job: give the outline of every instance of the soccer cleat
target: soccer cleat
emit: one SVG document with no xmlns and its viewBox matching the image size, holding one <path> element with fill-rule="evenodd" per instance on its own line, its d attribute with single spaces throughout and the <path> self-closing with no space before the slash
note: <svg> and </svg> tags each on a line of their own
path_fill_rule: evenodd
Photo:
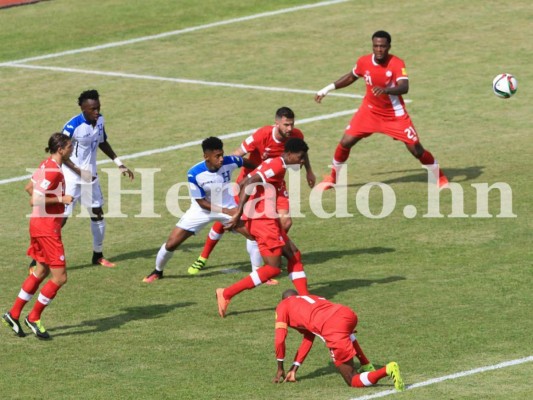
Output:
<svg viewBox="0 0 533 400">
<path fill-rule="evenodd" d="M 194 261 L 190 267 L 188 269 L 188 273 L 191 275 L 195 275 L 197 274 L 205 267 L 207 259 L 200 257 L 198 257 L 198 259 Z"/>
<path fill-rule="evenodd" d="M 328 175 L 324 177 L 324 178 L 321 182 L 321 184 L 324 184 L 322 190 L 325 191 L 329 190 L 333 188 L 336 182 L 336 180 L 333 176 L 329 175 Z"/>
<path fill-rule="evenodd" d="M 223 317 L 224 319 L 227 309 L 228 305 L 229 307 L 230 300 L 225 299 L 223 295 L 224 289 L 225 288 L 220 288 L 216 289 L 216 297 L 218 305 L 218 312 L 222 319 Z"/>
<path fill-rule="evenodd" d="M 446 176 L 443 175 L 439 177 L 438 184 L 439 188 L 447 188 L 449 182 Z"/>
<path fill-rule="evenodd" d="M 105 259 L 102 253 L 93 251 L 92 262 L 93 265 L 101 265 L 105 267 L 112 268 L 116 266 L 116 264 L 109 261 L 110 260 Z"/>
<path fill-rule="evenodd" d="M 366 372 L 370 372 L 375 371 L 375 369 L 372 363 L 367 363 L 369 364 L 361 365 L 357 372 L 360 373 Z"/>
<path fill-rule="evenodd" d="M 149 275 L 144 278 L 143 277 L 143 282 L 147 283 L 151 283 L 155 281 L 163 278 L 163 272 L 158 270 L 154 269 Z"/>
<path fill-rule="evenodd" d="M 40 320 L 35 321 L 33 322 L 29 321 L 27 317 L 26 317 L 24 321 L 25 323 L 33 332 L 39 339 L 48 339 L 51 337 L 50 336 L 42 324 Z"/>
<path fill-rule="evenodd" d="M 386 365 L 386 371 L 387 375 L 393 379 L 395 388 L 398 391 L 403 391 L 405 387 L 404 384 L 403 380 L 400 374 L 399 365 L 395 362 L 391 362 Z"/>
<path fill-rule="evenodd" d="M 7 312 L 3 315 L 2 320 L 3 322 L 6 326 L 11 328 L 17 336 L 21 337 L 25 337 L 26 335 L 22 329 L 22 328 L 18 319 L 13 318 L 10 313 L 11 312 Z"/>
<path fill-rule="evenodd" d="M 274 279 L 270 279 L 265 282 L 266 285 L 277 285 L 280 283 L 276 280 Z"/>
</svg>

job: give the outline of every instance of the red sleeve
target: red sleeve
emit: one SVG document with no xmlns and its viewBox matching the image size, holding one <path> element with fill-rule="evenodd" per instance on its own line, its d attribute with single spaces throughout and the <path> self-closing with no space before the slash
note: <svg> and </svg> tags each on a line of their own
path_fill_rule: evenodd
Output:
<svg viewBox="0 0 533 400">
<path fill-rule="evenodd" d="M 250 153 L 258 149 L 261 140 L 262 134 L 262 127 L 255 132 L 251 135 L 246 138 L 241 144 L 241 149 L 247 153 Z"/>
<path fill-rule="evenodd" d="M 394 65 L 393 73 L 394 75 L 395 81 L 397 81 L 401 79 L 408 79 L 408 77 L 404 61 L 400 58 L 396 58 Z"/>
<path fill-rule="evenodd" d="M 305 330 L 299 330 L 304 336 L 296 354 L 294 359 L 294 363 L 298 365 L 302 364 L 307 356 L 313 345 L 314 340 L 316 336 L 310 332 Z"/>
<path fill-rule="evenodd" d="M 285 302 L 282 301 L 276 308 L 275 331 L 275 351 L 277 360 L 283 361 L 285 357 L 285 353 L 286 349 L 285 342 L 288 332 L 288 326 L 289 318 L 288 316 Z"/>
</svg>

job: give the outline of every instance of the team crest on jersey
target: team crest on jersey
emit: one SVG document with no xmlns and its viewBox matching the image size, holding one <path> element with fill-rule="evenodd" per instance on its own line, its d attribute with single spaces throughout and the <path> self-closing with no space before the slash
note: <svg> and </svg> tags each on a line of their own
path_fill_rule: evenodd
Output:
<svg viewBox="0 0 533 400">
<path fill-rule="evenodd" d="M 386 71 L 386 76 L 389 77 L 391 77 L 392 76 L 392 72 L 389 70 Z"/>
<path fill-rule="evenodd" d="M 246 144 L 248 145 L 253 142 L 254 138 L 253 140 L 253 136 L 249 136 L 245 141 Z"/>
</svg>

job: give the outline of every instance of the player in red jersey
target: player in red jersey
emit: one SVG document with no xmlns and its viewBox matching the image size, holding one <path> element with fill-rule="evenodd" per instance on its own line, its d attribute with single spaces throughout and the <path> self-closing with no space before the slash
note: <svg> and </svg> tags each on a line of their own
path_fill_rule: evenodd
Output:
<svg viewBox="0 0 533 400">
<path fill-rule="evenodd" d="M 284 146 L 289 138 L 297 138 L 304 139 L 303 132 L 295 127 L 295 114 L 289 107 L 281 107 L 276 112 L 274 125 L 270 125 L 260 128 L 253 134 L 244 140 L 239 147 L 234 151 L 232 155 L 243 156 L 249 153 L 249 160 L 257 166 L 267 159 L 281 156 L 284 150 Z M 211 253 L 225 231 L 222 223 L 215 223 L 208 234 L 201 254 L 195 262 L 188 268 L 188 273 L 192 275 L 197 274 L 205 265 Z M 289 199 L 287 190 L 283 181 L 283 187 L 279 192 L 277 200 L 277 210 L 280 216 L 280 222 L 283 229 L 288 232 L 292 224 L 292 220 L 289 213 Z M 247 249 L 251 256 L 252 271 L 254 271 L 262 265 L 263 261 L 256 245 L 253 241 L 247 240 Z M 309 159 L 306 153 L 303 164 L 306 170 L 306 181 L 311 188 L 315 185 L 316 178 L 312 170 Z M 243 167 L 236 182 L 239 183 L 252 171 Z M 271 279 L 266 284 L 277 284 L 277 280 Z"/>
<path fill-rule="evenodd" d="M 337 173 L 347 161 L 352 147 L 362 139 L 371 135 L 376 132 L 383 133 L 395 139 L 403 142 L 414 157 L 435 172 L 439 187 L 446 187 L 448 180 L 440 169 L 432 154 L 421 145 L 418 134 L 407 112 L 402 95 L 407 94 L 409 89 L 409 83 L 405 65 L 403 60 L 389 53 L 391 46 L 391 35 L 384 31 L 377 31 L 372 35 L 373 53 L 360 57 L 352 71 L 343 76 L 336 81 L 317 92 L 314 99 L 319 104 L 329 91 L 346 87 L 362 77 L 366 84 L 366 93 L 361 105 L 352 118 L 335 151 L 331 175 L 326 177 L 323 181 L 325 190 L 330 189 L 336 183 Z"/>
<path fill-rule="evenodd" d="M 395 387 L 398 391 L 404 390 L 404 385 L 397 362 L 389 362 L 386 366 L 376 370 L 364 354 L 354 334 L 358 319 L 356 313 L 347 306 L 330 302 L 324 298 L 309 294 L 301 296 L 296 291 L 289 289 L 283 293 L 282 298 L 276 309 L 275 334 L 275 350 L 278 367 L 273 383 L 290 382 L 296 382 L 296 372 L 303 362 L 311 349 L 316 336 L 322 339 L 329 350 L 333 362 L 348 385 L 354 387 L 360 387 L 371 386 L 384 377 L 389 376 L 393 379 Z M 286 349 L 285 342 L 288 332 L 288 326 L 303 334 L 303 338 L 292 365 L 286 375 L 283 365 Z M 361 364 L 359 371 L 356 370 L 353 359 L 355 355 Z"/>
<path fill-rule="evenodd" d="M 60 288 L 66 283 L 67 279 L 65 256 L 61 235 L 61 228 L 65 206 L 72 203 L 73 199 L 71 195 L 65 195 L 65 182 L 61 166 L 70 157 L 73 150 L 71 139 L 61 133 L 54 133 L 49 139 L 46 151 L 51 154 L 49 158 L 42 162 L 32 176 L 31 180 L 26 187 L 26 191 L 31 195 L 30 205 L 33 207 L 29 225 L 30 237 L 30 245 L 27 251 L 27 255 L 36 260 L 36 266 L 34 270 L 24 281 L 18 296 L 11 310 L 3 315 L 3 322 L 10 327 L 20 338 L 25 336 L 19 321 L 20 315 L 24 306 L 30 301 L 44 279 L 51 273 L 51 277 L 42 288 L 34 305 L 24 322 L 39 339 L 48 339 L 50 336 L 40 321 L 42 312 L 55 296 Z"/>
<path fill-rule="evenodd" d="M 264 264 L 245 278 L 226 288 L 216 288 L 216 293 L 219 315 L 224 318 L 231 298 L 243 291 L 251 289 L 264 283 L 281 273 L 281 255 L 288 259 L 287 270 L 294 285 L 300 294 L 307 294 L 307 280 L 301 260 L 301 254 L 282 228 L 276 207 L 278 194 L 283 188 L 286 169 L 291 165 L 299 167 L 303 164 L 308 148 L 307 144 L 300 138 L 291 138 L 286 142 L 283 154 L 279 157 L 267 159 L 241 182 L 241 188 L 238 208 L 225 229 L 231 229 L 237 226 L 242 218 L 249 233 L 256 239 Z"/>
</svg>

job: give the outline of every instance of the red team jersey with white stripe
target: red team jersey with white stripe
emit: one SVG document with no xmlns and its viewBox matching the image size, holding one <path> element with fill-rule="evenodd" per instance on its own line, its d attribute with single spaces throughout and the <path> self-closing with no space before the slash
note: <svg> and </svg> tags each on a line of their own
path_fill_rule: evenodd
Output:
<svg viewBox="0 0 533 400">
<path fill-rule="evenodd" d="M 404 79 L 408 79 L 405 65 L 403 60 L 393 55 L 389 55 L 388 59 L 385 64 L 379 64 L 375 62 L 373 54 L 368 54 L 359 58 L 352 72 L 359 78 L 364 78 L 366 85 L 366 93 L 361 106 L 362 107 L 370 108 L 375 113 L 389 117 L 398 117 L 407 114 L 405 107 L 404 101 L 401 95 L 387 95 L 375 96 L 372 92 L 372 87 L 395 87 L 398 81 Z"/>
<path fill-rule="evenodd" d="M 30 220 L 30 236 L 34 237 L 51 236 L 61 237 L 61 225 L 65 209 L 65 205 L 61 203 L 46 205 L 44 210 L 42 206 L 34 206 L 32 212 Z M 65 180 L 61 168 L 51 157 L 42 162 L 37 170 L 33 174 L 31 179 L 33 183 L 33 191 L 46 197 L 51 197 L 64 196 L 65 192 Z"/>
<path fill-rule="evenodd" d="M 241 148 L 245 153 L 249 153 L 249 160 L 259 166 L 266 159 L 278 157 L 283 153 L 286 140 L 280 141 L 276 139 L 274 130 L 275 126 L 264 126 L 256 131 L 253 135 L 250 136 L 241 143 Z M 294 128 L 291 133 L 290 138 L 296 138 L 305 139 L 303 134 L 299 129 Z M 248 174 L 252 171 L 243 167 L 237 180 L 238 183 Z"/>
<path fill-rule="evenodd" d="M 280 302 L 276 309 L 276 328 L 283 328 L 281 329 L 276 329 L 275 344 L 276 358 L 280 360 L 285 359 L 285 339 L 287 335 L 287 330 L 283 326 L 294 328 L 304 335 L 308 343 L 303 343 L 298 352 L 296 358 L 297 362 L 303 362 L 312 345 L 313 335 L 321 336 L 324 324 L 344 306 L 330 302 L 324 298 L 314 295 L 306 295 L 302 296 L 291 296 Z"/>
</svg>

